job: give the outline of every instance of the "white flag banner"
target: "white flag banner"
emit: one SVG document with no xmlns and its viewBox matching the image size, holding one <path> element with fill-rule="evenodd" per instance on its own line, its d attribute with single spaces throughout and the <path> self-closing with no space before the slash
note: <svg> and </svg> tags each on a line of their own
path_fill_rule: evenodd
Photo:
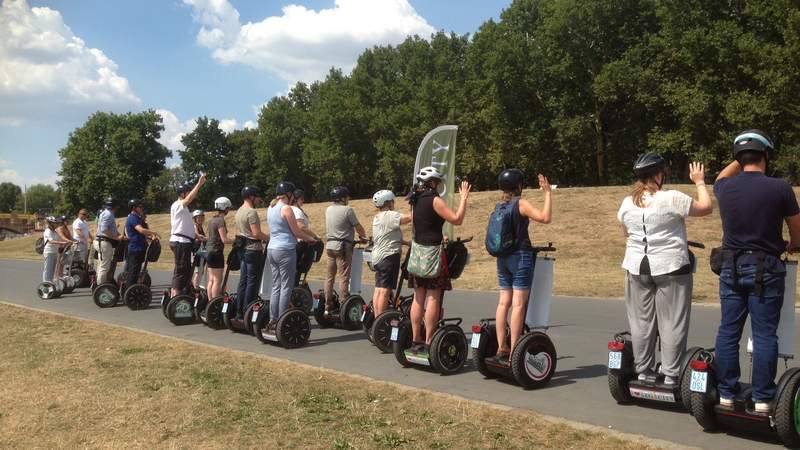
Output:
<svg viewBox="0 0 800 450">
<path fill-rule="evenodd" d="M 455 206 L 455 161 L 457 132 L 458 127 L 454 125 L 443 125 L 432 130 L 423 139 L 419 147 L 416 158 L 413 183 L 416 183 L 416 175 L 422 167 L 432 166 L 436 168 L 445 176 L 439 188 L 439 194 L 452 210 Z M 448 238 L 453 239 L 453 226 L 446 222 L 443 231 Z"/>
</svg>

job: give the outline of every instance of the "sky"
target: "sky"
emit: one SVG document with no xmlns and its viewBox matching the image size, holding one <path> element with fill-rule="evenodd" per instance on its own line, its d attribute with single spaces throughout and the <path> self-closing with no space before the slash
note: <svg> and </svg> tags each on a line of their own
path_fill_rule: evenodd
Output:
<svg viewBox="0 0 800 450">
<path fill-rule="evenodd" d="M 18 184 L 55 183 L 60 165 L 58 150 L 65 146 L 70 132 L 81 126 L 93 111 L 136 112 L 153 108 L 163 116 L 165 128 L 160 141 L 176 155 L 167 164 L 179 164 L 176 151 L 182 148 L 179 137 L 193 129 L 196 117 L 205 116 L 219 119 L 224 131 L 255 126 L 261 105 L 274 96 L 286 93 L 297 81 L 309 82 L 323 78 L 331 66 L 349 72 L 363 49 L 378 45 L 398 44 L 411 34 L 426 37 L 436 31 L 474 33 L 485 20 L 497 19 L 510 0 L 133 0 L 1 0 L 0 11 L 0 180 Z"/>
</svg>

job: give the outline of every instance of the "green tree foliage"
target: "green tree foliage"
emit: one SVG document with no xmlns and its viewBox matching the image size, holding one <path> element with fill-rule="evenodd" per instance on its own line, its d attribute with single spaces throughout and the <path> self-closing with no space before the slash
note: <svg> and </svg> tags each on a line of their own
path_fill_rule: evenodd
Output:
<svg viewBox="0 0 800 450">
<path fill-rule="evenodd" d="M 9 182 L 0 183 L 0 212 L 10 212 L 15 210 L 15 205 L 17 201 L 17 197 L 21 195 L 22 191 L 20 187 L 13 183 Z"/>
<path fill-rule="evenodd" d="M 20 193 L 16 201 L 17 205 L 23 205 L 24 200 L 23 195 L 27 195 L 27 208 L 29 212 L 46 211 L 54 213 L 59 212 L 67 214 L 74 214 L 78 211 L 67 209 L 60 205 L 62 199 L 61 193 L 50 185 L 46 184 L 35 184 L 27 187 L 26 194 Z"/>
<path fill-rule="evenodd" d="M 175 167 L 164 170 L 157 176 L 151 180 L 146 189 L 143 198 L 146 210 L 150 213 L 161 212 L 168 212 L 171 205 L 177 198 L 175 188 L 187 179 L 186 172 L 180 167 Z"/>
<path fill-rule="evenodd" d="M 74 211 L 84 207 L 92 211 L 99 210 L 105 196 L 113 196 L 122 202 L 134 197 L 142 197 L 149 182 L 164 169 L 166 158 L 171 155 L 170 151 L 157 141 L 163 128 L 161 116 L 150 110 L 145 112 L 121 114 L 98 112 L 89 117 L 85 124 L 71 133 L 66 146 L 59 151 L 62 164 L 58 185 L 63 194 L 63 210 Z"/>
<path fill-rule="evenodd" d="M 184 135 L 181 140 L 186 149 L 178 151 L 181 158 L 183 170 L 187 173 L 189 178 L 184 181 L 191 182 L 196 179 L 200 172 L 207 173 L 207 182 L 198 194 L 195 204 L 197 208 L 209 209 L 214 205 L 212 200 L 228 190 L 230 185 L 239 180 L 234 180 L 237 176 L 237 172 L 242 167 L 235 167 L 231 149 L 225 134 L 220 128 L 218 120 L 201 117 L 196 120 L 197 126 L 193 131 Z"/>
</svg>

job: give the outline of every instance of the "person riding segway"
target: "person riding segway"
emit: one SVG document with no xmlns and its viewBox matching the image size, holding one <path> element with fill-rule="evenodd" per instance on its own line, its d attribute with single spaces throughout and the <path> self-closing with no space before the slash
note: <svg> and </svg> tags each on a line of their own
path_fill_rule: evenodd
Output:
<svg viewBox="0 0 800 450">
<path fill-rule="evenodd" d="M 58 224 L 58 219 L 52 216 L 46 217 L 47 227 L 44 231 L 43 236 L 43 251 L 44 263 L 42 281 L 37 288 L 37 295 L 42 299 L 50 299 L 59 297 L 63 291 L 64 285 L 60 278 L 60 273 L 58 270 L 60 255 L 59 250 L 70 244 L 70 242 L 60 238 L 55 229 Z"/>
<path fill-rule="evenodd" d="M 630 332 L 617 333 L 609 344 L 608 384 L 612 397 L 619 403 L 628 403 L 636 399 L 682 404 L 685 408 L 690 409 L 690 397 L 688 389 L 689 365 L 702 349 L 695 347 L 687 349 L 686 344 L 689 329 L 695 258 L 689 250 L 690 246 L 702 248 L 702 245 L 687 241 L 686 218 L 706 216 L 712 212 L 712 203 L 705 186 L 703 165 L 697 162 L 690 164 L 689 177 L 697 187 L 697 200 L 676 190 L 662 190 L 666 175 L 666 162 L 659 154 L 647 153 L 638 158 L 633 168 L 637 181 L 630 196 L 624 199 L 618 213 L 618 220 L 622 223 L 627 239 L 625 258 L 621 266 L 626 270 L 625 299 Z M 657 346 L 661 354 L 660 364 L 655 358 Z"/>
<path fill-rule="evenodd" d="M 444 176 L 434 167 L 423 167 L 417 175 L 418 187 L 411 196 L 413 237 L 408 265 L 409 285 L 415 291 L 409 317 L 403 317 L 394 323 L 390 338 L 393 342 L 393 351 L 398 362 L 405 367 L 415 364 L 430 366 L 441 374 L 451 374 L 460 370 L 466 361 L 469 349 L 464 332 L 460 327 L 461 318 L 443 318 L 442 300 L 444 291 L 452 289 L 451 277 L 459 275 L 466 261 L 466 249 L 463 244 L 469 240 L 450 241 L 444 246 L 443 226 L 446 221 L 457 226 L 463 224 L 471 185 L 463 180 L 460 187 L 460 202 L 457 211 L 453 212 L 439 195 L 438 188 Z M 451 259 L 463 255 L 463 259 Z"/>
<path fill-rule="evenodd" d="M 733 140 L 733 162 L 720 172 L 714 184 L 714 191 L 719 203 L 723 232 L 722 247 L 714 249 L 711 256 L 712 270 L 718 275 L 721 306 L 721 319 L 714 352 L 704 351 L 692 365 L 691 386 L 693 415 L 704 430 L 714 430 L 719 424 L 765 431 L 775 431 L 786 446 L 794 448 L 800 446 L 800 402 L 800 367 L 787 370 L 775 385 L 778 357 L 787 359 L 793 356 L 796 272 L 796 263 L 788 263 L 780 256 L 787 251 L 795 252 L 800 246 L 800 209 L 791 186 L 784 180 L 765 176 L 775 146 L 771 138 L 761 130 L 747 130 Z M 749 314 L 752 339 L 747 349 L 752 354 L 751 384 L 740 383 L 739 342 Z M 791 241 L 787 245 L 782 234 L 783 222 L 787 223 Z"/>
<path fill-rule="evenodd" d="M 532 247 L 528 229 L 531 220 L 548 225 L 552 217 L 552 196 L 549 181 L 542 174 L 538 175 L 539 186 L 544 193 L 544 203 L 541 211 L 521 196 L 525 185 L 524 176 L 521 170 L 514 168 L 504 170 L 498 175 L 498 185 L 503 192 L 501 201 L 490 216 L 487 228 L 485 245 L 489 254 L 496 257 L 500 294 L 495 319 L 482 319 L 479 325 L 473 326 L 472 349 L 474 362 L 479 372 L 487 378 L 505 377 L 514 379 L 525 388 L 541 387 L 548 383 L 555 371 L 557 359 L 554 344 L 545 332 L 548 326 L 551 294 L 553 257 L 538 257 L 539 253 L 556 251 L 552 246 Z M 533 300 L 529 301 L 538 270 L 539 276 Z M 511 309 L 511 320 L 508 324 L 509 309 Z M 527 318 L 530 309 L 534 317 Z M 529 308 L 530 301 L 534 302 L 534 308 Z"/>
<path fill-rule="evenodd" d="M 310 333 L 310 323 L 306 312 L 292 306 L 292 292 L 295 282 L 295 273 L 297 266 L 297 240 L 302 239 L 310 243 L 316 242 L 316 238 L 309 230 L 299 227 L 290 204 L 296 187 L 291 182 L 283 181 L 276 186 L 277 202 L 268 209 L 267 216 L 270 233 L 268 248 L 268 261 L 272 278 L 270 298 L 264 304 L 269 304 L 269 311 L 265 311 L 259 315 L 259 310 L 255 311 L 253 317 L 255 335 L 261 342 L 268 341 L 279 342 L 284 348 L 295 348 L 306 344 Z"/>
<path fill-rule="evenodd" d="M 78 216 L 72 223 L 72 230 L 74 239 L 76 243 L 74 259 L 69 273 L 79 279 L 77 287 L 90 287 L 90 282 L 89 251 L 91 249 L 92 235 L 86 220 L 88 216 L 88 210 L 84 209 L 80 209 Z"/>
<path fill-rule="evenodd" d="M 123 261 L 127 246 L 124 242 L 127 238 L 119 233 L 114 214 L 116 207 L 115 200 L 109 196 L 104 203 L 104 209 L 98 217 L 98 229 L 94 243 L 94 248 L 97 254 L 96 262 L 96 285 L 93 290 L 93 300 L 98 307 L 105 308 L 115 306 L 120 299 L 120 293 L 123 292 L 121 280 L 115 281 L 114 274 L 117 263 Z"/>
<path fill-rule="evenodd" d="M 350 194 L 348 189 L 343 186 L 337 186 L 332 189 L 330 194 L 333 204 L 328 207 L 325 214 L 327 239 L 326 246 L 327 265 L 326 270 L 326 278 L 323 292 L 318 293 L 319 298 L 315 300 L 315 319 L 321 327 L 339 326 L 353 331 L 359 327 L 359 319 L 363 310 L 364 299 L 357 292 L 351 295 L 350 288 L 354 253 L 356 249 L 355 232 L 358 232 L 359 239 L 362 243 L 366 241 L 366 234 L 352 207 L 348 205 Z M 337 273 L 339 277 L 339 292 L 334 291 L 334 285 Z M 361 274 L 360 261 L 356 270 Z M 360 286 L 360 280 L 356 280 L 356 285 Z"/>
<path fill-rule="evenodd" d="M 226 288 L 229 270 L 225 269 L 224 249 L 226 244 L 234 243 L 228 236 L 225 218 L 232 205 L 231 201 L 226 197 L 218 197 L 213 204 L 217 214 L 209 221 L 208 230 L 208 239 L 206 244 L 207 252 L 208 279 L 206 287 L 207 298 L 203 299 L 198 296 L 194 309 L 200 321 L 214 328 L 220 328 L 224 326 L 221 313 L 222 303 L 221 297 Z M 238 251 L 232 250 L 233 257 L 238 259 Z M 212 308 L 208 309 L 213 300 L 219 298 Z"/>
<path fill-rule="evenodd" d="M 135 310 L 147 307 L 151 301 L 151 294 L 149 286 L 145 286 L 143 274 L 147 274 L 146 269 L 142 272 L 142 266 L 148 259 L 150 244 L 147 239 L 158 240 L 159 235 L 143 226 L 143 220 L 144 208 L 142 200 L 134 198 L 127 203 L 130 211 L 125 226 L 125 233 L 128 238 L 128 249 L 126 254 L 124 271 L 126 279 L 124 283 L 127 287 L 123 294 L 123 300 L 128 307 Z"/>
<path fill-rule="evenodd" d="M 308 315 L 313 314 L 313 293 L 306 279 L 307 275 L 313 264 L 319 262 L 324 251 L 324 244 L 314 232 L 310 229 L 310 221 L 306 213 L 302 208 L 305 202 L 305 192 L 300 188 L 295 189 L 293 198 L 291 204 L 298 226 L 302 229 L 312 234 L 317 242 L 310 243 L 298 238 L 297 252 L 297 270 L 295 280 L 295 286 L 292 292 L 292 305 L 298 308 L 305 310 Z"/>
</svg>

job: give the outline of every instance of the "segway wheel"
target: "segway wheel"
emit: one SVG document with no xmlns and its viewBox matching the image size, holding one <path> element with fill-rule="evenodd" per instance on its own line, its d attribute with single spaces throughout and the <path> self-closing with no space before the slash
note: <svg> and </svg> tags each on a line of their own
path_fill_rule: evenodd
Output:
<svg viewBox="0 0 800 450">
<path fill-rule="evenodd" d="M 396 310 L 387 310 L 382 313 L 373 321 L 370 333 L 373 343 L 381 352 L 386 353 L 392 352 L 392 343 L 390 339 L 392 329 L 391 322 L 394 320 L 399 320 L 401 316 L 400 312 Z"/>
<path fill-rule="evenodd" d="M 73 292 L 76 286 L 76 284 L 75 279 L 71 276 L 66 276 L 61 279 L 64 281 L 65 288 L 64 286 L 64 293 L 69 293 Z"/>
<path fill-rule="evenodd" d="M 708 388 L 706 393 L 692 392 L 690 401 L 692 414 L 697 422 L 702 427 L 704 431 L 714 431 L 717 427 L 717 421 L 714 407 L 717 402 L 717 391 L 713 375 L 709 373 L 708 382 Z"/>
<path fill-rule="evenodd" d="M 205 316 L 204 323 L 211 328 L 217 330 L 225 328 L 222 316 L 222 307 L 224 296 L 217 296 L 209 301 L 206 306 L 204 316 Z"/>
<path fill-rule="evenodd" d="M 43 282 L 38 285 L 37 290 L 37 294 L 39 298 L 44 300 L 48 299 L 57 298 L 55 286 L 52 282 Z"/>
<path fill-rule="evenodd" d="M 409 320 L 402 320 L 398 325 L 397 339 L 392 344 L 393 352 L 398 363 L 405 367 L 411 366 L 412 364 L 407 358 L 404 351 L 412 347 L 412 328 Z M 390 334 L 392 332 L 390 326 Z"/>
<path fill-rule="evenodd" d="M 255 323 L 253 325 L 253 333 L 260 342 L 265 344 L 271 341 L 265 337 L 267 327 L 269 323 L 270 316 L 269 309 L 269 303 L 267 300 L 263 313 L 260 313 L 257 318 Z"/>
<path fill-rule="evenodd" d="M 319 293 L 319 297 L 317 306 L 314 310 L 314 316 L 317 323 L 321 328 L 329 328 L 333 326 L 336 320 L 330 317 L 326 317 L 324 313 L 325 309 L 325 301 L 324 294 L 321 290 Z M 335 307 L 338 307 L 338 302 L 336 298 L 334 298 L 334 303 Z"/>
<path fill-rule="evenodd" d="M 432 367 L 441 374 L 448 375 L 456 373 L 462 369 L 468 357 L 469 349 L 466 337 L 462 329 L 458 326 L 453 324 L 449 324 L 437 330 L 433 337 L 430 348 L 430 358 Z"/>
<path fill-rule="evenodd" d="M 75 287 L 82 288 L 90 286 L 90 279 L 88 271 L 87 271 L 82 268 L 78 267 L 73 267 L 70 271 L 71 276 L 75 278 L 77 282 Z"/>
<path fill-rule="evenodd" d="M 363 311 L 360 318 L 361 326 L 370 343 L 374 343 L 372 332 L 372 326 L 374 322 L 375 318 L 373 304 L 371 300 Z"/>
<path fill-rule="evenodd" d="M 259 304 L 260 309 L 259 312 L 259 316 L 262 314 L 268 314 L 264 307 L 264 301 L 259 299 L 247 306 L 243 317 L 244 319 L 244 324 L 246 333 L 253 335 L 254 324 L 253 321 L 254 308 L 256 304 Z M 257 316 L 256 320 L 259 318 Z"/>
<path fill-rule="evenodd" d="M 225 311 L 224 304 L 223 302 L 223 309 L 222 315 L 224 326 L 231 331 L 235 331 L 232 324 L 232 319 L 236 317 L 236 297 L 232 295 L 229 298 L 227 311 Z"/>
<path fill-rule="evenodd" d="M 142 284 L 143 284 L 149 288 L 151 285 L 152 281 L 150 276 L 149 273 L 145 273 L 143 277 L 142 278 Z"/>
<path fill-rule="evenodd" d="M 298 309 L 291 309 L 283 314 L 279 319 L 277 325 L 277 337 L 279 342 L 283 347 L 288 349 L 297 348 L 305 345 L 308 341 L 311 330 L 310 322 L 307 315 L 302 311 Z"/>
<path fill-rule="evenodd" d="M 494 379 L 499 377 L 499 375 L 489 370 L 485 362 L 485 358 L 493 356 L 497 354 L 498 346 L 496 331 L 496 325 L 493 324 L 481 329 L 481 336 L 478 348 L 472 348 L 472 357 L 473 363 L 480 374 L 489 379 Z"/>
<path fill-rule="evenodd" d="M 511 367 L 514 378 L 522 387 L 529 389 L 542 387 L 548 383 L 556 370 L 557 356 L 555 348 L 550 338 L 545 333 L 537 332 L 531 332 L 521 337 L 511 355 Z"/>
<path fill-rule="evenodd" d="M 307 288 L 300 286 L 293 288 L 291 296 L 291 303 L 293 307 L 299 309 L 303 311 L 308 315 L 312 313 L 313 305 L 313 297 L 311 291 Z"/>
<path fill-rule="evenodd" d="M 124 284 L 127 280 L 127 276 L 128 276 L 127 272 L 123 272 L 119 274 L 118 274 L 116 278 L 117 285 L 120 286 Z"/>
<path fill-rule="evenodd" d="M 687 350 L 688 357 L 684 362 L 680 378 L 681 394 L 681 401 L 685 409 L 691 413 L 691 392 L 690 387 L 692 370 L 690 366 L 691 361 L 696 360 L 703 349 L 697 347 L 693 347 Z"/>
<path fill-rule="evenodd" d="M 60 297 L 64 292 L 66 288 L 66 285 L 63 279 L 59 278 L 53 281 L 53 283 L 55 287 L 56 293 L 56 297 Z"/>
<path fill-rule="evenodd" d="M 168 290 L 164 290 L 161 297 L 160 304 L 164 317 L 167 318 L 167 308 L 170 298 L 170 291 Z"/>
<path fill-rule="evenodd" d="M 797 433 L 800 428 L 800 388 L 800 369 L 793 369 L 790 374 L 788 371 L 784 376 L 789 377 L 777 399 L 775 410 L 775 428 L 782 443 L 789 448 L 796 448 L 800 447 L 800 434 Z"/>
<path fill-rule="evenodd" d="M 340 312 L 341 317 L 342 327 L 347 330 L 356 330 L 360 328 L 361 324 L 361 318 L 364 308 L 365 302 L 361 296 L 357 295 L 350 295 L 342 305 Z"/>
<path fill-rule="evenodd" d="M 150 288 L 142 284 L 134 284 L 125 291 L 123 298 L 125 305 L 132 310 L 139 310 L 148 308 L 152 299 L 152 294 Z"/>
<path fill-rule="evenodd" d="M 101 308 L 106 308 L 115 306 L 119 299 L 119 292 L 116 285 L 112 283 L 104 283 L 96 287 L 93 292 L 93 300 L 96 305 Z"/>
<path fill-rule="evenodd" d="M 203 288 L 196 291 L 194 296 L 195 300 L 193 307 L 197 320 L 205 323 L 205 312 L 208 302 L 208 295 L 207 291 Z"/>
<path fill-rule="evenodd" d="M 188 325 L 194 323 L 194 315 L 193 308 L 194 298 L 187 295 L 178 295 L 169 300 L 167 307 L 167 318 L 175 325 Z"/>
</svg>

